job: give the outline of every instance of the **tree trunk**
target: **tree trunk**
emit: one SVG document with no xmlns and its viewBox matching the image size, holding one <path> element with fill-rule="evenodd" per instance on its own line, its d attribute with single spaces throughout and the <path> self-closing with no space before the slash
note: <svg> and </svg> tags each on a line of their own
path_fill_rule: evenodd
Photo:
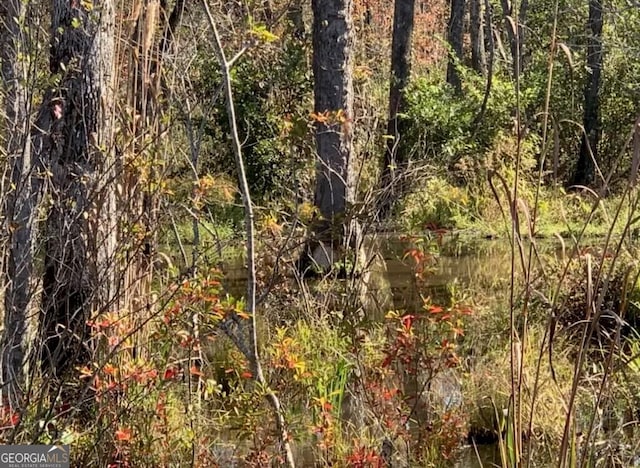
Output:
<svg viewBox="0 0 640 468">
<path fill-rule="evenodd" d="M 41 331 L 44 340 L 42 366 L 50 375 L 60 377 L 88 357 L 89 345 L 87 323 L 93 312 L 108 312 L 115 288 L 114 234 L 117 222 L 114 215 L 114 168 L 112 132 L 114 51 L 114 14 L 112 0 L 94 0 L 93 4 L 54 0 L 52 12 L 51 73 L 61 74 L 60 86 L 45 97 L 45 106 L 49 106 L 53 122 L 50 133 L 41 135 L 43 143 L 38 149 L 42 158 L 47 158 L 51 174 L 51 210 L 47 219 Z"/>
<path fill-rule="evenodd" d="M 584 115 L 583 120 L 584 132 L 582 138 L 579 156 L 572 182 L 573 185 L 589 185 L 593 182 L 595 173 L 595 164 L 593 160 L 597 161 L 597 149 L 601 134 L 599 103 L 599 93 L 603 58 L 602 43 L 603 16 L 601 0 L 590 0 L 589 7 L 588 27 L 591 31 L 587 48 L 587 68 L 589 72 L 584 91 Z"/>
<path fill-rule="evenodd" d="M 119 160 L 118 178 L 122 181 L 123 188 L 117 201 L 118 213 L 127 229 L 136 229 L 138 236 L 123 236 L 119 245 L 126 246 L 127 254 L 122 262 L 123 276 L 123 291 L 119 301 L 123 308 L 133 312 L 133 326 L 143 328 L 154 308 L 150 292 L 157 239 L 158 198 L 157 193 L 159 184 L 155 159 L 160 151 L 163 140 L 162 135 L 166 126 L 162 121 L 162 112 L 171 95 L 171 89 L 163 72 L 164 60 L 172 50 L 187 6 L 185 0 L 176 0 L 171 9 L 165 0 L 137 0 L 131 15 L 131 28 L 123 33 L 123 38 L 128 47 L 122 49 L 118 62 L 131 71 L 122 84 L 127 87 L 128 107 L 135 111 L 135 118 L 126 121 L 127 143 Z M 135 339 L 134 348 L 137 356 L 145 357 L 146 333 L 138 333 Z"/>
<path fill-rule="evenodd" d="M 448 26 L 448 41 L 451 51 L 447 68 L 447 73 L 446 80 L 455 90 L 459 94 L 462 90 L 462 85 L 460 76 L 457 67 L 463 56 L 463 30 L 465 6 L 465 0 L 451 0 L 451 9 Z"/>
<path fill-rule="evenodd" d="M 470 10 L 470 29 L 471 51 L 471 65 L 474 70 L 483 76 L 486 76 L 487 72 L 487 65 L 485 45 L 484 29 L 482 11 L 482 0 L 470 0 L 469 8 Z"/>
<path fill-rule="evenodd" d="M 388 139 L 386 145 L 384 165 L 381 178 L 383 191 L 379 208 L 379 215 L 381 219 L 386 218 L 390 211 L 394 199 L 396 199 L 394 173 L 398 173 L 401 178 L 408 161 L 408 149 L 403 138 L 406 128 L 406 122 L 397 116 L 406 110 L 406 101 L 404 97 L 404 92 L 409 82 L 411 70 L 412 37 L 414 22 L 415 0 L 396 0 L 394 10 L 393 34 L 392 38 L 391 67 L 389 102 L 389 117 L 387 129 Z"/>
<path fill-rule="evenodd" d="M 525 32 L 526 20 L 528 8 L 528 0 L 521 0 L 520 6 L 518 10 L 517 27 L 517 36 L 514 29 L 515 19 L 513 16 L 513 4 L 508 0 L 501 0 L 501 4 L 505 21 L 505 26 L 509 42 L 513 64 L 513 68 L 514 76 L 521 75 L 525 64 L 525 49 L 526 43 Z"/>
<path fill-rule="evenodd" d="M 27 76 L 25 60 L 20 57 L 26 55 L 24 32 L 26 26 L 25 3 L 20 0 L 5 0 L 0 5 L 0 40 L 1 80 L 4 93 L 5 127 L 5 149 L 9 159 L 11 188 L 5 199 L 3 208 L 8 230 L 8 254 L 5 267 L 7 282 L 4 300 L 4 332 L 2 344 L 2 364 L 3 400 L 15 408 L 19 408 L 23 393 L 25 355 L 26 351 L 24 341 L 27 324 L 26 318 L 30 310 L 34 291 L 32 278 L 34 258 L 36 220 L 40 184 L 31 151 L 28 115 L 29 100 L 23 85 Z"/>
<path fill-rule="evenodd" d="M 331 243 L 330 249 L 334 249 L 335 243 L 344 239 L 342 230 L 345 226 L 345 214 L 348 204 L 354 201 L 354 177 L 352 159 L 353 90 L 352 79 L 353 55 L 353 38 L 351 18 L 353 4 L 351 0 L 313 0 L 313 46 L 314 108 L 316 116 L 316 145 L 318 157 L 315 198 L 315 204 L 321 216 L 321 220 L 315 228 L 318 240 Z M 328 252 L 326 260 L 332 264 L 332 252 Z"/>
</svg>

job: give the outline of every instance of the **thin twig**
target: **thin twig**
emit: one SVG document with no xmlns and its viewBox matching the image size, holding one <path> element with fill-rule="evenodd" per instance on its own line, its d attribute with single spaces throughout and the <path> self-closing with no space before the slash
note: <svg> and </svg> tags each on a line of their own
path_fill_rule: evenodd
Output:
<svg viewBox="0 0 640 468">
<path fill-rule="evenodd" d="M 248 358 L 251 364 L 253 377 L 258 384 L 265 389 L 267 399 L 272 406 L 275 414 L 281 444 L 288 466 L 294 468 L 295 464 L 292 453 L 283 413 L 278 397 L 266 384 L 259 358 L 257 340 L 256 313 L 256 282 L 254 216 L 250 193 L 245 171 L 242 153 L 242 145 L 239 135 L 235 113 L 230 73 L 231 62 L 227 61 L 218 30 L 206 0 L 202 0 L 208 22 L 214 36 L 214 48 L 218 58 L 221 70 L 229 122 L 241 193 L 245 211 L 245 221 L 248 277 L 247 286 L 247 311 L 250 316 L 250 330 L 251 344 Z"/>
</svg>

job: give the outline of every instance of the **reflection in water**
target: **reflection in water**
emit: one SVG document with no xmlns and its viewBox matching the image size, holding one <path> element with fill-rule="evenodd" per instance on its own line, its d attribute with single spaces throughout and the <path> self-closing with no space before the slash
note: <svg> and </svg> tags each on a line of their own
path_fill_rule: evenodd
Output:
<svg viewBox="0 0 640 468">
<path fill-rule="evenodd" d="M 501 466 L 499 450 L 497 445 L 478 445 L 476 446 L 465 446 L 462 450 L 459 459 L 455 465 L 456 468 L 488 468 L 496 466 Z"/>
<path fill-rule="evenodd" d="M 424 262 L 426 271 L 420 279 L 416 278 L 415 259 L 406 256 L 407 251 L 418 246 L 424 247 L 423 243 L 418 244 L 396 237 L 371 240 L 370 253 L 374 260 L 371 265 L 372 273 L 368 290 L 371 301 L 367 306 L 369 312 L 380 318 L 389 310 L 401 310 L 414 311 L 422 307 L 422 297 L 428 295 L 434 303 L 448 304 L 457 289 L 491 290 L 497 281 L 510 277 L 511 267 L 511 247 L 507 241 L 487 240 L 470 245 L 453 240 L 446 242 L 442 245 L 438 254 L 426 254 Z M 557 255 L 560 249 L 556 242 L 548 241 L 536 244 L 538 252 L 545 255 Z M 534 272 L 540 265 L 535 260 L 533 266 Z"/>
<path fill-rule="evenodd" d="M 428 295 L 433 303 L 448 305 L 452 299 L 460 299 L 459 292 L 467 290 L 486 291 L 495 290 L 496 283 L 510 277 L 511 269 L 511 248 L 508 242 L 489 240 L 471 245 L 453 241 L 443 244 L 438 254 L 425 254 L 425 273 L 417 279 L 414 259 L 405 255 L 407 251 L 418 246 L 424 248 L 425 243 L 416 243 L 396 236 L 368 238 L 367 244 L 368 256 L 373 259 L 370 263 L 370 271 L 365 308 L 368 319 L 375 322 L 381 320 L 389 310 L 415 311 L 422 308 L 424 296 Z M 458 468 L 474 468 L 500 466 L 499 450 L 495 444 L 463 447 L 459 459 L 454 466 Z M 443 407 L 451 408 L 462 404 L 462 391 L 456 375 L 452 372 L 435 380 L 431 390 L 432 395 L 442 400 Z M 246 282 L 244 269 L 240 260 L 236 267 L 225 272 L 225 289 L 232 294 L 243 295 Z M 303 466 L 315 466 L 313 448 L 302 442 L 296 449 L 298 459 L 303 460 Z M 559 254 L 560 248 L 556 242 L 538 242 L 537 249 L 541 254 L 555 256 Z M 533 270 L 539 269 L 539 264 L 534 261 Z"/>
</svg>

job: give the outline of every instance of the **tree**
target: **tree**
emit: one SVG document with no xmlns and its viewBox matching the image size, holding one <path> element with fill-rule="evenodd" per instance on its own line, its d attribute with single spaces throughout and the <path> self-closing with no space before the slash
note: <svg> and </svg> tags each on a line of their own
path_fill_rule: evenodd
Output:
<svg viewBox="0 0 640 468">
<path fill-rule="evenodd" d="M 344 239 L 344 233 L 338 232 L 345 228 L 345 216 L 348 205 L 354 201 L 355 176 L 352 156 L 353 122 L 353 88 L 352 77 L 354 40 L 351 19 L 353 4 L 352 0 L 312 0 L 313 18 L 313 59 L 315 134 L 318 159 L 314 202 L 321 217 L 315 228 L 317 239 L 321 244 L 323 263 L 333 264 L 333 251 L 338 243 Z"/>
<path fill-rule="evenodd" d="M 94 311 L 108 311 L 116 288 L 115 248 L 114 181 L 113 125 L 112 120 L 114 89 L 114 13 L 112 0 L 95 0 L 91 3 L 53 0 L 50 63 L 51 73 L 59 77 L 59 85 L 47 93 L 43 105 L 52 121 L 49 132 L 40 135 L 41 144 L 33 149 L 40 158 L 46 158 L 50 173 L 51 208 L 46 224 L 46 251 L 44 263 L 43 292 L 40 326 L 44 345 L 42 351 L 42 367 L 51 375 L 61 377 L 86 356 L 88 344 L 87 322 Z"/>
<path fill-rule="evenodd" d="M 389 100 L 389 117 L 387 129 L 388 136 L 381 179 L 383 188 L 382 201 L 379 208 L 379 214 L 382 219 L 388 215 L 394 195 L 394 182 L 393 175 L 397 167 L 401 175 L 408 162 L 408 149 L 405 143 L 406 122 L 397 116 L 406 110 L 406 103 L 404 92 L 409 82 L 411 70 L 412 37 L 414 22 L 415 0 L 395 0 L 391 60 L 391 70 Z"/>
<path fill-rule="evenodd" d="M 448 25 L 448 42 L 451 49 L 447 69 L 446 81 L 454 88 L 457 93 L 461 93 L 462 89 L 462 85 L 459 73 L 457 67 L 463 55 L 463 31 L 465 7 L 465 0 L 451 0 L 451 7 Z"/>
<path fill-rule="evenodd" d="M 514 18 L 514 12 L 513 3 L 508 0 L 501 0 L 501 3 L 506 25 L 506 29 L 510 47 L 513 64 L 513 68 L 514 76 L 521 74 L 524 69 L 525 61 L 525 45 L 526 47 L 525 37 L 526 21 L 528 9 L 528 0 L 521 0 L 517 13 L 517 18 Z"/>
<path fill-rule="evenodd" d="M 127 258 L 123 262 L 123 293 L 119 302 L 123 308 L 134 312 L 135 320 L 139 326 L 146 321 L 153 309 L 150 291 L 153 272 L 153 256 L 157 250 L 156 241 L 157 229 L 159 178 L 157 167 L 158 157 L 167 125 L 162 113 L 168 104 L 171 93 L 164 74 L 165 59 L 174 47 L 177 33 L 180 29 L 185 8 L 185 0 L 176 0 L 170 10 L 167 1 L 149 0 L 139 1 L 130 18 L 130 27 L 123 32 L 123 41 L 127 46 L 120 49 L 121 53 L 118 59 L 118 67 L 130 72 L 122 78 L 122 85 L 127 91 L 127 107 L 135 111 L 135 117 L 122 116 L 119 123 L 126 131 L 119 167 L 118 179 L 124 188 L 115 202 L 123 226 L 139 234 L 123 238 Z M 137 353 L 145 353 L 138 346 Z"/>
<path fill-rule="evenodd" d="M 487 63 L 484 32 L 484 24 L 482 14 L 482 0 L 469 0 L 470 20 L 471 61 L 471 67 L 476 71 L 482 75 L 487 75 Z"/>
<path fill-rule="evenodd" d="M 588 40 L 586 62 L 588 74 L 584 92 L 584 114 L 583 121 L 584 131 L 582 137 L 579 155 L 572 181 L 572 185 L 588 185 L 593 182 L 597 157 L 598 144 L 601 136 L 601 124 L 599 96 L 602 68 L 603 53 L 602 46 L 603 13 L 601 0 L 589 0 L 589 14 L 587 26 L 591 33 Z"/>
<path fill-rule="evenodd" d="M 5 127 L 5 148 L 9 163 L 11 188 L 5 200 L 3 209 L 9 232 L 8 251 L 5 267 L 7 282 L 5 296 L 4 330 L 2 346 L 2 365 L 3 397 L 14 408 L 19 408 L 23 393 L 25 350 L 23 342 L 27 324 L 27 316 L 31 307 L 34 291 L 32 277 L 34 266 L 34 256 L 36 220 L 40 183 L 35 162 L 32 158 L 28 116 L 29 100 L 24 85 L 26 81 L 26 53 L 24 31 L 26 24 L 26 6 L 22 0 L 8 0 L 0 3 L 0 59 L 3 65 L 0 71 L 4 93 Z"/>
<path fill-rule="evenodd" d="M 242 154 L 242 145 L 239 134 L 235 113 L 231 76 L 232 61 L 227 59 L 216 25 L 206 0 L 202 0 L 209 24 L 214 36 L 215 49 L 220 66 L 227 110 L 239 183 L 245 214 L 245 227 L 247 255 L 248 278 L 247 285 L 247 313 L 251 316 L 248 327 L 238 319 L 238 315 L 233 312 L 222 323 L 222 328 L 250 362 L 252 376 L 259 385 L 266 389 L 266 396 L 274 411 L 281 443 L 287 466 L 294 468 L 295 464 L 290 445 L 282 408 L 279 399 L 274 391 L 267 388 L 267 382 L 264 376 L 259 355 L 256 312 L 256 289 L 255 242 L 254 212 Z M 248 330 L 249 339 L 243 336 L 243 328 Z"/>
</svg>

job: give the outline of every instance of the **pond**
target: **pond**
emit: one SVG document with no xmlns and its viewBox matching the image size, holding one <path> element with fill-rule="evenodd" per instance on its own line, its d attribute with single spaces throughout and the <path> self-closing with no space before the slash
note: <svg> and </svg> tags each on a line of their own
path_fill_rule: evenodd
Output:
<svg viewBox="0 0 640 468">
<path fill-rule="evenodd" d="M 370 273 L 365 303 L 365 312 L 371 322 L 382 321 L 386 313 L 391 310 L 414 312 L 421 309 L 427 296 L 435 304 L 447 305 L 454 300 L 472 300 L 480 294 L 496 303 L 501 302 L 497 307 L 508 310 L 508 294 L 512 263 L 512 248 L 508 241 L 498 240 L 478 240 L 471 242 L 452 237 L 428 240 L 408 236 L 393 235 L 373 237 L 367 241 L 368 256 L 373 259 L 369 264 Z M 500 458 L 496 444 L 463 447 L 455 466 L 461 468 L 500 466 Z M 568 248 L 561 240 L 550 239 L 535 242 L 536 255 L 532 263 L 533 276 L 549 263 L 564 257 Z M 430 391 L 448 407 L 461 404 L 463 391 L 458 376 L 446 375 L 434 384 Z M 246 284 L 244 269 L 238 264 L 225 272 L 225 287 L 234 294 L 243 295 Z M 304 447 L 298 447 L 300 454 L 308 463 L 303 466 L 314 466 L 313 458 L 307 458 L 309 451 Z M 522 277 L 522 268 L 518 257 L 516 261 L 517 276 Z M 528 244 L 523 247 L 525 259 L 529 249 Z M 312 285 L 322 280 L 313 279 L 307 282 Z"/>
</svg>

